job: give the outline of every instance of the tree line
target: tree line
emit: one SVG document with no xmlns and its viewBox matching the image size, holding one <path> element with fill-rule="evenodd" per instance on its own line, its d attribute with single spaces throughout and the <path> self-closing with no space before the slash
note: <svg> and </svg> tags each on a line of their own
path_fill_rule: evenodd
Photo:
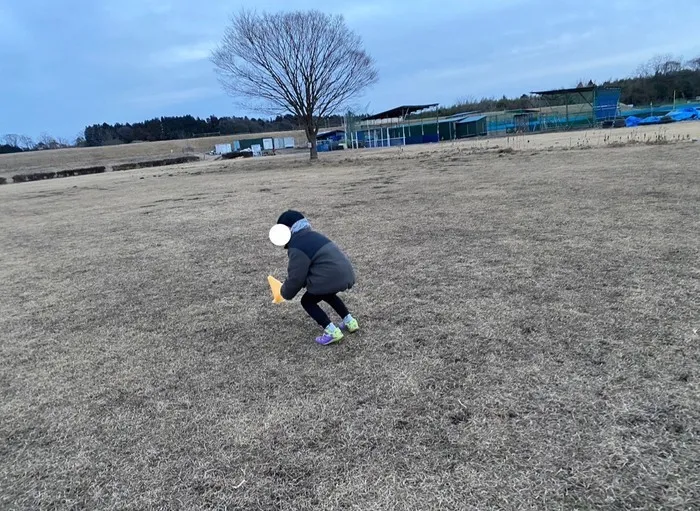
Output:
<svg viewBox="0 0 700 511">
<path fill-rule="evenodd" d="M 241 117 L 219 117 L 212 115 L 205 119 L 189 115 L 173 117 L 162 117 L 131 124 L 118 124 L 111 125 L 106 123 L 86 127 L 84 133 L 84 146 L 98 146 L 122 144 L 126 144 L 137 141 L 143 141 L 147 142 L 184 139 L 207 136 L 224 135 L 234 135 L 299 130 L 299 122 L 294 116 L 288 115 L 270 119 Z M 341 124 L 341 118 L 337 116 L 329 116 L 323 119 L 323 124 L 329 126 L 337 126 Z"/>
<path fill-rule="evenodd" d="M 72 143 L 64 139 L 56 139 L 47 134 L 42 134 L 37 142 L 28 137 L 9 133 L 3 137 L 0 146 L 0 154 L 28 151 L 72 147 L 92 147 L 125 144 L 136 142 L 147 142 L 186 139 L 207 136 L 222 136 L 299 130 L 300 126 L 298 119 L 291 115 L 279 116 L 270 119 L 241 117 L 218 117 L 213 115 L 204 119 L 188 115 L 183 116 L 161 117 L 135 123 L 97 124 L 86 127 Z M 321 120 L 322 127 L 335 127 L 342 124 L 342 117 L 335 115 L 330 115 Z"/>
<path fill-rule="evenodd" d="M 672 103 L 674 99 L 695 101 L 700 95 L 700 56 L 686 61 L 671 55 L 657 55 L 637 68 L 636 72 L 630 77 L 618 79 L 610 79 L 597 85 L 591 80 L 579 80 L 573 87 L 581 87 L 596 85 L 621 88 L 621 103 L 642 107 L 646 105 Z M 546 106 L 539 97 L 525 94 L 517 98 L 469 98 L 458 100 L 456 104 L 439 110 L 439 115 L 450 115 L 466 111 L 480 111 L 484 112 L 535 108 Z M 549 100 L 547 104 L 553 106 L 557 104 L 556 100 Z"/>
<path fill-rule="evenodd" d="M 76 146 L 76 142 L 71 142 L 62 138 L 57 139 L 46 133 L 43 133 L 36 142 L 30 137 L 24 135 L 10 134 L 4 135 L 0 140 L 0 154 L 18 153 L 19 152 L 39 150 L 64 148 Z"/>
</svg>

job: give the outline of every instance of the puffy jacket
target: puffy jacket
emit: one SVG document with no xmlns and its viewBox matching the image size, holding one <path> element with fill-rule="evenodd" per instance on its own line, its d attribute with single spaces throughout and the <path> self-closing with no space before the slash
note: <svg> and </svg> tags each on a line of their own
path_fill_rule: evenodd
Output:
<svg viewBox="0 0 700 511">
<path fill-rule="evenodd" d="M 355 283 L 355 274 L 351 263 L 348 258 L 337 245 L 322 234 L 308 228 L 293 234 L 287 246 L 289 262 L 288 267 L 288 276 L 281 289 L 281 294 L 284 299 L 290 300 L 296 296 L 302 288 L 315 295 L 333 294 L 351 289 Z"/>
</svg>

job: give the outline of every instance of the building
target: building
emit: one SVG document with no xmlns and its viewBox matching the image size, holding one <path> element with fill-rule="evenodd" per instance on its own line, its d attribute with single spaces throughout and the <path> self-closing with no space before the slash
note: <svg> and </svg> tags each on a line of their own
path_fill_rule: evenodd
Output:
<svg viewBox="0 0 700 511">
<path fill-rule="evenodd" d="M 541 98 L 546 106 L 540 109 L 540 117 L 538 131 L 584 128 L 600 126 L 607 122 L 613 122 L 620 116 L 619 101 L 621 94 L 621 88 L 603 87 L 592 85 L 590 86 L 534 92 L 533 93 Z"/>
<path fill-rule="evenodd" d="M 437 109 L 437 103 L 419 105 L 404 105 L 376 114 L 362 118 L 355 124 L 349 126 L 348 135 L 350 147 L 385 147 L 419 143 L 439 142 L 437 111 L 432 115 L 424 114 L 426 110 Z"/>
<path fill-rule="evenodd" d="M 486 135 L 488 131 L 487 126 L 486 115 L 473 112 L 465 112 L 441 118 L 437 114 L 437 103 L 420 105 L 404 105 L 361 119 L 359 123 L 348 130 L 348 141 L 353 148 L 362 147 L 385 147 L 429 143 Z"/>
<path fill-rule="evenodd" d="M 482 136 L 486 136 L 488 134 L 487 125 L 487 116 L 483 114 L 478 115 L 472 115 L 464 118 L 456 122 L 456 138 L 459 139 Z"/>
<path fill-rule="evenodd" d="M 317 150 L 320 152 L 325 152 L 345 148 L 346 130 L 343 128 L 334 129 L 325 131 L 318 133 L 317 138 Z"/>
</svg>

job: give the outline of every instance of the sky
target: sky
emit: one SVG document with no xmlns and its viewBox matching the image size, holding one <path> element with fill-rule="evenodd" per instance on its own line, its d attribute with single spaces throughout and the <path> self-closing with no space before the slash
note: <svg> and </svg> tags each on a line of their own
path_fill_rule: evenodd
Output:
<svg viewBox="0 0 700 511">
<path fill-rule="evenodd" d="M 666 0 L 383 0 L 324 3 L 298 0 L 255 0 L 254 5 L 259 12 L 317 8 L 344 15 L 348 26 L 361 36 L 366 51 L 375 59 L 380 81 L 351 105 L 360 111 L 374 113 L 402 104 L 431 103 L 454 104 L 458 99 L 520 95 L 535 90 L 574 86 L 580 79 L 597 81 L 630 75 L 641 64 L 657 54 L 671 54 L 688 58 L 700 56 L 700 40 L 697 36 L 700 3 L 696 0 L 675 0 L 670 9 Z M 241 111 L 219 85 L 209 55 L 222 37 L 231 15 L 252 2 L 229 0 L 0 0 L 0 137 L 7 132 L 38 137 L 42 132 L 72 140 L 89 124 L 135 122 L 166 115 L 224 116 L 231 115 L 262 116 L 254 112 Z"/>
</svg>

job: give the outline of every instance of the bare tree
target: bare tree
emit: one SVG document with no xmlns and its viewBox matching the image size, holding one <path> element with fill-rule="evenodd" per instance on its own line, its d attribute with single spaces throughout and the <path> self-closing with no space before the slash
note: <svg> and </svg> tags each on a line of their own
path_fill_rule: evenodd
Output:
<svg viewBox="0 0 700 511">
<path fill-rule="evenodd" d="M 648 76 L 648 70 L 646 66 L 646 64 L 639 64 L 636 68 L 632 76 L 636 78 L 643 78 Z"/>
<path fill-rule="evenodd" d="M 25 135 L 20 136 L 19 144 L 20 142 L 20 147 L 25 150 L 30 150 L 35 148 L 35 144 L 31 137 Z"/>
<path fill-rule="evenodd" d="M 673 56 L 670 54 L 659 54 L 661 55 L 656 55 L 649 60 L 649 66 L 653 74 L 663 74 L 666 63 L 673 60 Z"/>
<path fill-rule="evenodd" d="M 475 96 L 471 95 L 466 95 L 468 96 L 463 96 L 458 98 L 456 101 L 456 105 L 473 105 L 478 103 L 479 101 Z"/>
<path fill-rule="evenodd" d="M 647 78 L 654 74 L 653 73 L 651 69 L 651 66 L 649 62 L 645 62 L 647 63 L 641 64 L 639 65 L 636 70 L 635 75 L 640 78 Z"/>
<path fill-rule="evenodd" d="M 683 68 L 682 62 L 679 60 L 671 60 L 664 63 L 661 68 L 661 74 L 670 74 L 680 72 Z"/>
<path fill-rule="evenodd" d="M 694 71 L 700 71 L 700 56 L 698 56 L 686 62 L 686 67 Z"/>
<path fill-rule="evenodd" d="M 73 146 L 76 147 L 84 147 L 86 144 L 86 142 L 83 131 L 82 131 L 78 133 L 74 139 Z"/>
<path fill-rule="evenodd" d="M 640 77 L 648 77 L 656 75 L 662 75 L 671 74 L 683 70 L 682 57 L 675 57 L 670 54 L 660 54 L 654 56 L 648 61 L 637 68 L 636 74 Z"/>
<path fill-rule="evenodd" d="M 5 144 L 6 144 L 13 147 L 20 147 L 20 136 L 16 134 L 6 134 L 3 138 Z"/>
<path fill-rule="evenodd" d="M 299 118 L 310 146 L 310 159 L 317 159 L 317 137 L 320 119 L 331 114 L 341 112 L 349 100 L 359 94 L 367 87 L 376 82 L 378 75 L 372 59 L 362 48 L 361 39 L 347 27 L 342 15 L 328 15 L 315 10 L 261 15 L 243 10 L 233 17 L 221 43 L 213 52 L 211 58 L 224 90 L 234 97 L 244 100 L 247 108 L 275 115 L 289 113 Z"/>
<path fill-rule="evenodd" d="M 46 150 L 51 149 L 55 149 L 59 148 L 59 144 L 54 137 L 44 131 L 39 137 L 39 141 L 36 146 L 37 149 Z"/>
</svg>

